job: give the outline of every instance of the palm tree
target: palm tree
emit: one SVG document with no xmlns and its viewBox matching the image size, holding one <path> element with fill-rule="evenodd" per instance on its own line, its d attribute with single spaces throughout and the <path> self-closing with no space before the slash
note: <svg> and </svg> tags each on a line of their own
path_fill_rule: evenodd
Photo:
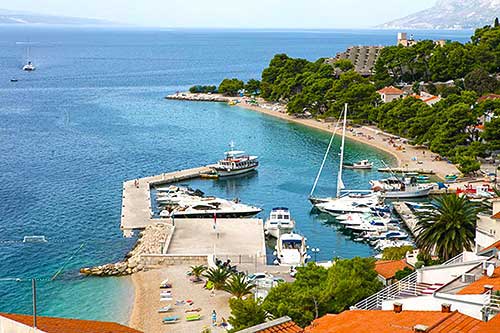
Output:
<svg viewBox="0 0 500 333">
<path fill-rule="evenodd" d="M 198 282 L 202 281 L 201 278 L 201 277 L 205 271 L 206 271 L 207 267 L 203 265 L 199 265 L 197 266 L 191 266 L 191 269 L 190 274 L 195 278 L 194 281 L 194 282 Z"/>
<path fill-rule="evenodd" d="M 426 254 L 437 254 L 443 260 L 447 260 L 461 253 L 465 250 L 472 250 L 474 244 L 477 214 L 484 209 L 480 206 L 470 201 L 465 197 L 461 197 L 454 194 L 450 194 L 439 197 L 435 202 L 437 209 L 431 213 L 419 214 L 419 222 L 417 223 L 416 234 L 417 232 L 416 242 L 419 248 Z"/>
<path fill-rule="evenodd" d="M 250 281 L 246 275 L 242 274 L 233 274 L 232 276 L 226 284 L 224 290 L 228 292 L 233 296 L 239 299 L 241 299 L 246 296 L 252 294 L 252 290 L 253 290 L 255 286 L 254 282 Z"/>
<path fill-rule="evenodd" d="M 226 282 L 231 275 L 232 274 L 228 269 L 220 267 L 216 267 L 218 268 L 211 268 L 206 271 L 205 271 L 203 275 L 213 284 L 214 289 L 219 290 L 223 290 L 226 283 Z"/>
</svg>

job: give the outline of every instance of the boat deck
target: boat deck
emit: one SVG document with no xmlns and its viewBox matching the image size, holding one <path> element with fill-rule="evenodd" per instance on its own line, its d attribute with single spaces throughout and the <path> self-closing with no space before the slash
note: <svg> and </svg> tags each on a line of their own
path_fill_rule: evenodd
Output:
<svg viewBox="0 0 500 333">
<path fill-rule="evenodd" d="M 150 191 L 152 186 L 167 184 L 200 177 L 202 174 L 206 174 L 212 171 L 212 165 L 166 173 L 159 175 L 141 178 L 134 180 L 125 181 L 123 185 L 121 223 L 120 225 L 125 237 L 131 237 L 134 229 L 142 229 L 152 224 L 160 219 L 152 219 L 152 207 Z"/>
</svg>

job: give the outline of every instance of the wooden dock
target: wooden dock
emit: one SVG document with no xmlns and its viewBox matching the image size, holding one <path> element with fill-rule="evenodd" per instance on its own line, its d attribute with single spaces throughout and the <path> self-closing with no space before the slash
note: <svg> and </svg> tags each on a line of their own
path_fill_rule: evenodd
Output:
<svg viewBox="0 0 500 333">
<path fill-rule="evenodd" d="M 417 226 L 418 220 L 416 216 L 405 202 L 397 201 L 399 202 L 393 202 L 393 205 L 394 209 L 403 221 L 414 237 L 418 236 Z"/>
<path fill-rule="evenodd" d="M 436 173 L 433 170 L 429 169 L 418 169 L 398 168 L 380 168 L 379 167 L 378 172 L 388 173 L 392 172 L 393 173 L 416 173 L 426 175 L 432 175 Z"/>
<path fill-rule="evenodd" d="M 133 230 L 139 229 L 143 229 L 147 226 L 166 219 L 152 219 L 153 214 L 150 191 L 152 186 L 162 185 L 200 177 L 202 174 L 206 174 L 212 171 L 212 165 L 166 173 L 158 175 L 131 180 L 123 182 L 122 208 L 120 229 L 123 231 L 125 237 L 131 237 L 133 234 Z"/>
</svg>

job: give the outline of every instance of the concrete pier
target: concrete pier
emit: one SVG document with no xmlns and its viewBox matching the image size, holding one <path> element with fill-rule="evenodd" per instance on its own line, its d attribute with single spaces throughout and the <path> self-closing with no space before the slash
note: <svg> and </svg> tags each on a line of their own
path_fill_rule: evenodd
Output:
<svg viewBox="0 0 500 333">
<path fill-rule="evenodd" d="M 395 210 L 410 231 L 415 237 L 418 236 L 417 226 L 418 220 L 416 216 L 411 210 L 407 204 L 403 202 L 393 202 L 393 206 Z"/>
<path fill-rule="evenodd" d="M 143 229 L 147 226 L 153 224 L 162 219 L 152 219 L 152 207 L 150 191 L 152 186 L 162 185 L 200 177 L 202 175 L 212 171 L 212 165 L 183 170 L 147 177 L 127 181 L 123 184 L 122 207 L 121 222 L 120 227 L 123 232 L 125 237 L 130 237 L 135 229 Z"/>
</svg>

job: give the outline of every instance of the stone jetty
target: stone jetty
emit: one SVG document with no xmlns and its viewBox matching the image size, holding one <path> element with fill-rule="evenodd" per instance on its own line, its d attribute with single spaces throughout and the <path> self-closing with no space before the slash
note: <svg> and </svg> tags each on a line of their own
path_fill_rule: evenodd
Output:
<svg viewBox="0 0 500 333">
<path fill-rule="evenodd" d="M 196 93 L 198 94 L 184 92 L 182 93 L 178 93 L 166 96 L 165 98 L 167 99 L 174 100 L 195 101 L 214 102 L 223 102 L 227 103 L 233 100 L 232 98 L 223 96 L 218 94 L 210 94 Z"/>
<path fill-rule="evenodd" d="M 158 224 L 148 226 L 141 232 L 135 246 L 125 257 L 123 261 L 98 266 L 89 268 L 81 268 L 80 273 L 85 275 L 100 276 L 120 276 L 129 275 L 143 270 L 144 266 L 141 261 L 141 256 L 145 254 L 163 254 L 173 230 L 172 226 L 166 223 L 156 223 Z"/>
</svg>

